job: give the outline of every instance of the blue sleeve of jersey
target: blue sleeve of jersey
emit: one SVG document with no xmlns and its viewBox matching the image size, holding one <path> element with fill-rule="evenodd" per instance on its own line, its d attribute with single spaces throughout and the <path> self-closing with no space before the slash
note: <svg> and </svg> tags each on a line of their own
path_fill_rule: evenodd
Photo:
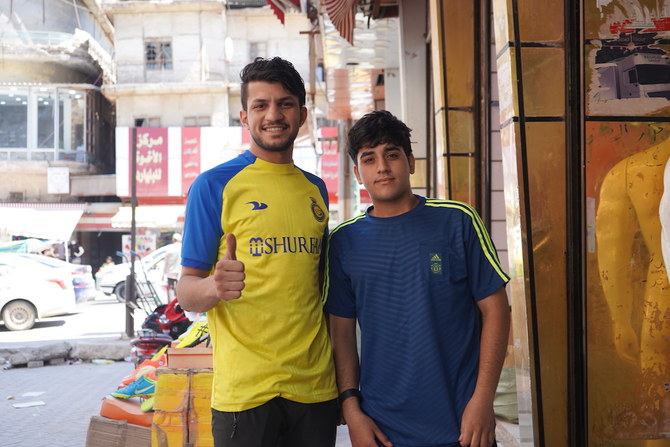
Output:
<svg viewBox="0 0 670 447">
<path fill-rule="evenodd" d="M 325 267 L 327 249 L 329 241 L 329 234 L 328 225 L 326 225 L 324 231 L 322 242 L 322 248 L 319 267 L 319 271 L 324 271 Z M 320 177 L 316 183 L 318 187 L 324 201 L 327 211 L 329 208 L 329 199 L 327 189 L 325 184 Z"/>
<path fill-rule="evenodd" d="M 467 258 L 469 287 L 475 300 L 478 301 L 489 296 L 507 283 L 509 278 L 500 265 L 496 250 L 490 237 L 479 216 L 475 210 L 471 207 L 472 215 L 463 214 L 463 226 L 465 249 L 465 254 Z"/>
<path fill-rule="evenodd" d="M 321 259 L 319 263 L 319 271 L 323 271 L 325 267 L 326 259 L 326 254 L 328 246 L 328 225 L 327 225 L 323 232 L 323 237 L 321 255 Z M 326 187 L 326 183 L 320 178 L 315 176 L 317 180 L 313 183 L 318 187 L 324 202 L 326 205 L 326 209 L 329 209 L 330 205 L 328 202 L 328 190 Z"/>
<path fill-rule="evenodd" d="M 220 242 L 223 232 L 221 225 L 222 199 L 222 187 L 220 182 L 213 183 L 208 172 L 197 177 L 189 189 L 186 207 L 182 247 L 182 265 L 203 270 L 210 270 L 217 260 Z"/>
<path fill-rule="evenodd" d="M 324 229 L 324 233 L 322 239 L 322 248 L 320 256 L 319 268 L 319 272 L 323 272 L 325 269 L 326 260 L 326 256 L 329 240 L 328 236 L 329 232 L 328 229 L 328 225 L 326 225 Z"/>
<path fill-rule="evenodd" d="M 325 301 L 324 312 L 346 318 L 356 318 L 356 302 L 350 279 L 344 270 L 340 252 L 341 246 L 338 242 L 340 234 L 334 232 L 329 239 L 324 289 Z"/>
</svg>

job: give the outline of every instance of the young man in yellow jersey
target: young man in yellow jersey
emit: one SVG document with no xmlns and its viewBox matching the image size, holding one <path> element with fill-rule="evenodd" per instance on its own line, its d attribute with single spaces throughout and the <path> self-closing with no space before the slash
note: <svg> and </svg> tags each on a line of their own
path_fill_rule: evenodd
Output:
<svg viewBox="0 0 670 447">
<path fill-rule="evenodd" d="M 207 313 L 214 348 L 213 431 L 215 447 L 334 447 L 338 420 L 337 396 L 331 350 L 320 298 L 320 275 L 322 271 L 328 219 L 327 190 L 321 179 L 294 166 L 292 156 L 294 141 L 307 116 L 304 82 L 291 63 L 279 58 L 258 59 L 244 68 L 241 74 L 242 123 L 249 129 L 252 139 L 251 148 L 236 158 L 201 174 L 192 185 L 188 196 L 182 250 L 182 270 L 177 295 L 183 309 Z"/>
</svg>

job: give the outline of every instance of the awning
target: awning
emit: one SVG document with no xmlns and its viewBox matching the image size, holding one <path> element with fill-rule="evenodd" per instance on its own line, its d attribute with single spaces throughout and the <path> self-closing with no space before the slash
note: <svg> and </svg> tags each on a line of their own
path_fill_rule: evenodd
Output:
<svg viewBox="0 0 670 447">
<path fill-rule="evenodd" d="M 332 23 L 339 32 L 341 37 L 348 41 L 353 46 L 353 36 L 355 24 L 355 17 L 358 0 L 321 0 L 322 4 L 325 8 L 329 18 Z"/>
<path fill-rule="evenodd" d="M 300 11 L 301 7 L 300 0 L 266 0 L 275 14 L 283 25 L 285 22 L 285 15 L 287 11 L 291 10 L 295 10 Z"/>
<path fill-rule="evenodd" d="M 86 206 L 86 203 L 2 203 L 0 207 L 0 233 L 11 236 L 21 236 L 64 241 L 69 241 L 72 234 Z"/>
<path fill-rule="evenodd" d="M 113 216 L 115 216 L 122 204 L 119 202 L 92 202 L 94 203 L 89 203 L 77 225 L 74 231 L 89 232 L 98 232 L 103 231 L 107 232 L 112 231 L 122 232 L 124 230 L 113 228 L 111 220 Z"/>
<path fill-rule="evenodd" d="M 185 205 L 144 205 L 135 207 L 135 217 L 136 227 L 164 229 L 177 229 L 182 227 L 184 218 Z M 111 218 L 112 227 L 117 228 L 131 228 L 132 207 L 128 206 L 120 207 L 116 214 Z"/>
<path fill-rule="evenodd" d="M 6 242 L 0 242 L 0 253 L 39 253 L 46 249 L 51 248 L 55 241 L 49 240 L 45 241 L 35 238 L 29 238 L 21 240 Z"/>
</svg>

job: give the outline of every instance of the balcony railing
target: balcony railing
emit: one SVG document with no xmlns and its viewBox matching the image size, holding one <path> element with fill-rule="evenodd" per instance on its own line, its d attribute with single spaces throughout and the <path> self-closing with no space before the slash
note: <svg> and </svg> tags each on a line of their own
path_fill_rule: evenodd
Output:
<svg viewBox="0 0 670 447">
<path fill-rule="evenodd" d="M 75 36 L 71 33 L 47 31 L 2 31 L 0 34 L 0 43 L 15 43 L 19 41 L 25 44 L 51 46 L 57 46 L 66 44 L 72 42 Z"/>
</svg>

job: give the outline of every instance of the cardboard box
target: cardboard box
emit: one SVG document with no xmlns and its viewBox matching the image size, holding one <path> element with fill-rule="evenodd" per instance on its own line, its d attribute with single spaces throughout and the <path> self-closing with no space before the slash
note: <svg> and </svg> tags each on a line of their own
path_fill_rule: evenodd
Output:
<svg viewBox="0 0 670 447">
<path fill-rule="evenodd" d="M 192 348 L 167 348 L 167 367 L 173 369 L 213 369 L 212 348 L 204 348 L 194 347 Z"/>
<path fill-rule="evenodd" d="M 88 447 L 151 447 L 151 428 L 145 427 L 129 424 L 125 421 L 121 421 L 98 416 L 92 416 L 89 426 L 85 446 Z"/>
</svg>

